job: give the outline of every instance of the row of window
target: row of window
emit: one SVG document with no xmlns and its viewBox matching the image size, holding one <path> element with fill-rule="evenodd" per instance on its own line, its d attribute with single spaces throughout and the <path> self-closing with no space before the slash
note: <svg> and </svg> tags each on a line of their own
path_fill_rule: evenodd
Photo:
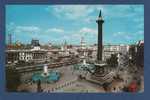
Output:
<svg viewBox="0 0 150 100">
<path fill-rule="evenodd" d="M 25 60 L 26 59 L 27 60 L 31 60 L 33 58 L 31 57 L 20 57 L 20 60 Z"/>
</svg>

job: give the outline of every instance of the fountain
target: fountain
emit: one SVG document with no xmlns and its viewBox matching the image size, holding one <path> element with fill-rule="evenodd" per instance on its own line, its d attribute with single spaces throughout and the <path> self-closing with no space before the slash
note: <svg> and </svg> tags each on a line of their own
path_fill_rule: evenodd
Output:
<svg viewBox="0 0 150 100">
<path fill-rule="evenodd" d="M 79 76 L 86 78 L 88 73 L 92 71 L 93 71 L 93 67 L 95 67 L 93 65 L 89 64 L 86 62 L 87 56 L 87 50 L 85 42 L 83 37 L 81 37 L 81 46 L 80 50 L 81 54 L 80 59 L 81 59 L 81 63 L 74 65 L 74 69 L 77 71 Z"/>
<path fill-rule="evenodd" d="M 60 73 L 56 71 L 51 71 L 53 70 L 49 71 L 48 70 L 48 66 L 45 64 L 44 63 L 43 70 L 42 72 L 37 72 L 32 75 L 32 81 L 38 83 L 36 82 L 41 81 L 43 83 L 50 83 L 57 82 L 58 81 L 60 77 Z"/>
<path fill-rule="evenodd" d="M 47 77 L 49 75 L 48 70 L 48 66 L 45 64 L 43 68 L 43 71 L 42 76 Z"/>
</svg>

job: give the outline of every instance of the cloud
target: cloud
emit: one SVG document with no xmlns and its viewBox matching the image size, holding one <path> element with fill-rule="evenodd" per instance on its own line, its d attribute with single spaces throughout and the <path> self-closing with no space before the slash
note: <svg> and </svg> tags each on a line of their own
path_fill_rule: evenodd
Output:
<svg viewBox="0 0 150 100">
<path fill-rule="evenodd" d="M 46 11 L 47 11 L 57 17 L 57 18 L 62 19 L 62 16 L 65 20 L 77 20 L 81 22 L 90 23 L 96 20 L 95 20 L 98 17 L 98 14 L 100 10 L 102 10 L 102 15 L 104 16 L 105 19 L 111 19 L 111 18 L 125 18 L 125 19 L 131 19 L 131 20 L 134 20 L 134 18 L 137 18 L 137 16 L 140 16 L 140 18 L 142 18 L 144 16 L 143 10 L 144 10 L 144 6 L 143 5 L 55 5 L 55 6 L 48 6 L 48 7 L 46 7 Z M 95 12 L 97 12 L 97 15 L 95 15 Z M 139 20 L 139 19 L 135 19 L 135 20 Z M 140 19 L 141 21 L 142 19 Z"/>
<path fill-rule="evenodd" d="M 59 38 L 59 40 L 63 41 L 67 40 L 65 41 L 71 41 L 72 43 L 79 44 L 80 42 L 81 37 L 84 37 L 86 42 L 90 44 L 91 42 L 92 44 L 94 40 L 94 43 L 96 39 L 96 35 L 94 35 L 98 32 L 96 30 L 91 28 L 83 27 L 84 28 L 80 28 L 79 30 L 72 31 L 74 32 L 68 30 L 64 30 L 64 31 L 66 34 L 61 35 L 60 33 Z M 92 42 L 91 40 L 92 38 Z M 54 37 L 54 34 L 53 35 Z"/>
<path fill-rule="evenodd" d="M 47 11 L 51 13 L 53 13 L 53 15 L 54 15 L 58 18 L 62 18 L 63 15 L 63 18 L 70 19 L 70 20 L 83 19 L 84 19 L 85 17 L 86 21 L 89 21 L 89 19 L 86 19 L 87 16 L 91 16 L 89 15 L 96 11 L 100 11 L 98 10 L 103 9 L 103 7 L 99 5 L 100 6 L 86 5 L 57 5 L 55 6 L 49 6 L 46 8 L 46 12 Z"/>
<path fill-rule="evenodd" d="M 125 35 L 125 33 L 123 32 L 117 32 L 112 35 L 115 37 Z"/>
<path fill-rule="evenodd" d="M 9 34 L 12 33 L 10 34 L 15 33 L 16 30 L 16 26 L 14 22 L 9 22 L 11 23 L 6 24 L 6 34 Z"/>
<path fill-rule="evenodd" d="M 133 34 L 125 32 L 116 32 L 118 33 L 114 33 L 113 35 L 116 39 L 127 40 L 127 41 L 133 39 L 134 35 L 133 37 Z"/>
<path fill-rule="evenodd" d="M 97 29 L 87 28 L 88 27 L 84 27 L 78 31 L 80 32 L 79 33 L 87 35 L 85 34 L 97 34 Z"/>
<path fill-rule="evenodd" d="M 138 35 L 143 35 L 144 37 L 144 31 L 143 30 L 139 30 L 137 33 L 137 35 L 140 34 Z"/>
<path fill-rule="evenodd" d="M 135 22 L 144 22 L 144 18 L 142 17 L 137 17 L 132 20 Z"/>
<path fill-rule="evenodd" d="M 90 13 L 91 11 L 91 9 L 88 9 L 87 11 L 87 7 L 89 6 L 84 6 L 78 5 L 74 6 L 70 5 L 64 5 L 66 6 L 62 5 L 60 6 L 53 6 L 53 11 L 54 13 L 53 14 L 58 17 L 61 18 L 62 16 L 70 19 L 77 19 L 81 17 L 83 17 Z M 51 9 L 51 8 L 49 5 L 50 9 Z"/>
<path fill-rule="evenodd" d="M 133 19 L 134 23 L 135 21 L 135 26 L 137 29 L 144 30 L 144 17 L 142 16 L 140 16 Z"/>
<path fill-rule="evenodd" d="M 30 32 L 28 33 L 32 32 L 30 33 L 36 33 L 40 31 L 40 28 L 35 26 L 16 26 L 14 32 L 18 33 L 21 32 Z"/>
<path fill-rule="evenodd" d="M 107 16 L 105 17 L 110 19 L 111 18 L 126 18 L 127 19 L 128 18 L 132 20 L 134 20 L 134 18 L 136 18 L 140 16 L 143 17 L 144 13 L 143 14 L 144 10 L 144 6 L 142 5 L 108 5 L 104 6 L 105 11 L 104 15 Z"/>
<path fill-rule="evenodd" d="M 57 28 L 51 28 L 49 29 L 46 30 L 47 34 L 48 32 L 52 32 L 63 33 L 65 31 L 63 29 Z"/>
<path fill-rule="evenodd" d="M 132 40 L 133 38 L 133 36 L 129 35 L 125 35 L 124 38 L 128 40 Z"/>
<path fill-rule="evenodd" d="M 141 30 L 144 30 L 144 12 L 143 14 L 144 7 L 140 5 L 141 6 L 135 5 L 54 5 L 46 6 L 48 5 L 45 6 L 41 9 L 48 12 L 43 12 L 41 13 L 45 13 L 38 16 L 43 19 L 42 23 L 41 21 L 37 23 L 39 27 L 35 26 L 33 26 L 30 22 L 20 21 L 19 19 L 20 26 L 16 25 L 12 22 L 8 22 L 11 23 L 8 27 L 6 26 L 6 32 L 10 34 L 9 30 L 17 36 L 14 37 L 18 38 L 23 37 L 23 40 L 26 35 L 26 39 L 30 40 L 29 39 L 28 37 L 37 37 L 45 41 L 48 40 L 65 39 L 71 42 L 74 41 L 78 41 L 83 36 L 90 42 L 97 39 L 96 34 L 97 36 L 97 25 L 95 22 L 97 16 L 98 18 L 99 11 L 101 8 L 102 12 L 102 16 L 106 19 L 106 23 L 104 25 L 104 32 L 109 33 L 105 35 L 106 40 L 103 41 L 107 41 L 112 40 L 112 43 L 113 42 L 115 38 L 117 42 L 120 41 L 127 41 L 133 38 L 133 39 L 142 37 L 144 32 Z M 45 21 L 49 20 L 49 15 L 52 20 L 51 22 L 45 23 Z M 38 21 L 36 21 L 38 17 L 30 20 L 34 20 L 32 22 Z M 61 23 L 57 26 L 56 25 L 57 23 Z M 60 28 L 62 25 L 64 29 Z M 114 32 L 117 31 L 113 34 L 109 34 Z M 18 21 L 14 22 L 18 24 Z M 9 20 L 12 21 L 16 21 L 14 20 Z M 32 25 L 27 26 L 28 24 Z M 21 26 L 23 25 L 27 25 L 26 26 Z M 49 27 L 49 29 L 45 28 Z M 23 34 L 18 34 L 21 33 Z"/>
<path fill-rule="evenodd" d="M 139 29 L 145 30 L 144 29 L 144 23 L 137 23 L 139 24 L 135 26 Z"/>
<path fill-rule="evenodd" d="M 135 42 L 139 40 L 143 40 L 144 38 L 144 31 L 142 30 L 140 30 L 136 32 L 117 32 L 113 34 L 113 35 L 115 39 L 114 41 L 119 41 L 123 43 Z"/>
</svg>

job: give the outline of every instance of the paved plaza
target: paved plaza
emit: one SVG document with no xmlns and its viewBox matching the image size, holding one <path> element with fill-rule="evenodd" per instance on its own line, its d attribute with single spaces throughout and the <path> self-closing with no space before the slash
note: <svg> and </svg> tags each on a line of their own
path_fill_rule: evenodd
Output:
<svg viewBox="0 0 150 100">
<path fill-rule="evenodd" d="M 43 92 L 105 92 L 103 88 L 96 84 L 91 83 L 85 80 L 80 80 L 78 79 L 78 75 L 74 72 L 73 67 L 74 66 L 65 66 L 67 67 L 56 68 L 58 69 L 54 69 L 52 70 L 56 70 L 60 72 L 61 73 L 61 77 L 59 81 L 55 83 L 42 83 L 41 88 L 42 86 Z M 20 90 L 24 89 L 29 91 L 32 92 L 37 92 L 37 84 L 33 83 L 28 83 L 30 84 L 23 84 L 19 87 L 19 91 Z"/>
</svg>

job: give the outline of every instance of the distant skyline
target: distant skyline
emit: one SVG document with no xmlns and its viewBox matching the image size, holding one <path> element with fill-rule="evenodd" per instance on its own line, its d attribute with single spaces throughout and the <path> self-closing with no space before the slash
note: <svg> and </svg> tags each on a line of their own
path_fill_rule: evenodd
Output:
<svg viewBox="0 0 150 100">
<path fill-rule="evenodd" d="M 104 19 L 103 30 L 103 43 L 106 44 L 110 43 L 111 44 L 132 44 L 140 40 L 144 40 L 144 6 L 142 5 L 7 5 L 6 8 L 6 43 L 8 39 L 8 34 L 12 34 L 12 37 L 13 41 L 11 42 L 19 41 L 26 44 L 29 43 L 33 39 L 39 39 L 40 43 L 43 44 L 52 43 L 57 44 L 61 44 L 65 42 L 66 40 L 68 44 L 80 44 L 81 37 L 84 37 L 86 44 L 97 44 L 97 25 L 96 20 L 98 16 L 100 10 L 102 10 L 102 15 Z"/>
</svg>

